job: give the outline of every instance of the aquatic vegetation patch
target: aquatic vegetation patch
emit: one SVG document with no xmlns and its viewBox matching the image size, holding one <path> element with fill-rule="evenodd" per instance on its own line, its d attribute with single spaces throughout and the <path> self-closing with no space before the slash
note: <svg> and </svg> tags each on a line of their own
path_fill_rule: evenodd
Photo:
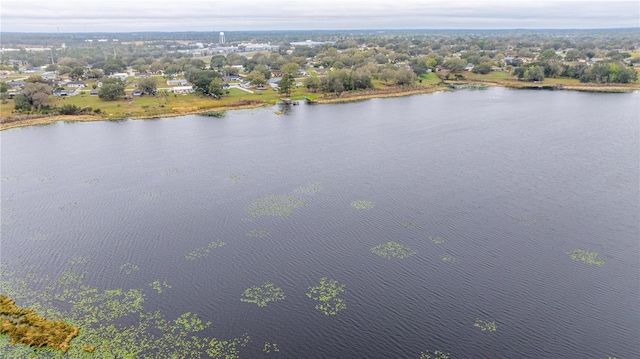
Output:
<svg viewBox="0 0 640 359">
<path fill-rule="evenodd" d="M 59 207 L 59 210 L 64 211 L 69 211 L 77 207 L 77 203 L 75 202 L 69 202 L 71 203 L 63 204 L 65 205 Z"/>
<path fill-rule="evenodd" d="M 292 214 L 294 209 L 307 205 L 307 201 L 294 196 L 282 195 L 266 195 L 250 203 L 246 208 L 246 212 L 252 217 L 261 216 L 288 216 Z"/>
<path fill-rule="evenodd" d="M 237 182 L 247 177 L 245 174 L 235 173 L 237 174 L 231 174 L 227 177 L 227 181 L 233 183 Z"/>
<path fill-rule="evenodd" d="M 263 352 L 267 353 L 276 352 L 280 352 L 280 350 L 277 345 L 277 343 L 275 343 L 265 342 L 263 350 Z"/>
<path fill-rule="evenodd" d="M 476 320 L 474 324 L 474 327 L 480 328 L 483 332 L 487 331 L 494 332 L 497 330 L 497 326 L 495 321 L 487 321 L 476 318 Z"/>
<path fill-rule="evenodd" d="M 335 315 L 340 311 L 346 309 L 346 303 L 345 299 L 338 297 L 342 294 L 346 293 L 345 286 L 344 284 L 339 284 L 337 280 L 330 279 L 324 276 L 320 281 L 319 285 L 310 287 L 307 296 L 312 299 L 319 302 L 315 307 L 317 309 L 326 315 Z"/>
<path fill-rule="evenodd" d="M 42 182 L 51 180 L 55 177 L 52 176 L 45 175 L 41 176 L 40 176 L 36 178 L 37 180 Z"/>
<path fill-rule="evenodd" d="M 598 257 L 599 254 L 596 252 L 590 252 L 580 249 L 576 249 L 566 253 L 570 255 L 572 260 L 581 262 L 589 265 L 593 265 L 602 266 L 606 262 L 603 260 L 599 260 Z"/>
<path fill-rule="evenodd" d="M 449 354 L 439 350 L 435 350 L 433 354 L 430 353 L 430 351 L 422 352 L 419 358 L 420 359 L 449 359 Z"/>
<path fill-rule="evenodd" d="M 150 200 L 157 198 L 163 195 L 165 193 L 162 191 L 156 191 L 152 192 L 145 192 L 141 194 L 141 198 L 143 199 Z"/>
<path fill-rule="evenodd" d="M 93 178 L 95 179 L 90 179 L 85 181 L 84 183 L 91 185 L 97 184 L 100 180 L 101 179 Z"/>
<path fill-rule="evenodd" d="M 72 326 L 62 321 L 51 321 L 39 316 L 34 310 L 16 307 L 14 300 L 13 300 L 4 295 L 0 294 L 0 332 L 8 335 L 11 339 L 13 345 L 20 343 L 34 347 L 39 347 L 48 346 L 54 349 L 64 352 L 68 351 L 70 341 L 79 334 L 80 328 Z"/>
<path fill-rule="evenodd" d="M 163 288 L 171 288 L 172 286 L 166 283 L 168 282 L 164 281 L 162 283 L 158 280 L 155 280 L 151 283 L 149 283 L 149 287 L 150 286 L 160 294 L 163 292 Z"/>
<path fill-rule="evenodd" d="M 136 265 L 129 263 L 125 263 L 120 267 L 120 271 L 126 274 L 130 274 L 134 272 L 139 270 L 139 267 Z"/>
<path fill-rule="evenodd" d="M 164 175 L 166 176 L 170 176 L 178 174 L 183 172 L 183 170 L 176 168 L 171 168 L 173 169 L 169 169 L 165 170 Z"/>
<path fill-rule="evenodd" d="M 221 247 L 225 245 L 226 245 L 226 243 L 221 241 L 217 241 L 211 243 L 205 247 L 202 247 L 195 250 L 186 255 L 186 259 L 192 260 L 205 257 L 208 256 L 213 249 Z"/>
<path fill-rule="evenodd" d="M 19 180 L 19 177 L 2 177 L 0 180 L 0 182 L 6 182 L 15 181 Z"/>
<path fill-rule="evenodd" d="M 517 218 L 518 223 L 519 223 L 526 226 L 532 225 L 537 223 L 537 221 L 535 218 L 529 217 L 521 216 Z"/>
<path fill-rule="evenodd" d="M 446 240 L 446 238 L 444 237 L 435 237 L 429 236 L 429 240 L 436 244 L 440 244 L 445 242 Z"/>
<path fill-rule="evenodd" d="M 315 181 L 311 181 L 313 182 L 309 182 L 306 186 L 302 186 L 298 187 L 295 191 L 299 193 L 304 193 L 306 194 L 319 192 L 320 191 L 324 188 L 321 182 Z"/>
<path fill-rule="evenodd" d="M 417 224 L 414 223 L 410 221 L 404 221 L 401 223 L 402 227 L 403 227 L 407 229 L 414 229 L 418 227 Z"/>
<path fill-rule="evenodd" d="M 373 202 L 368 200 L 360 199 L 361 200 L 356 200 L 351 202 L 351 204 L 354 208 L 362 210 L 369 210 L 374 208 L 375 206 Z"/>
<path fill-rule="evenodd" d="M 167 319 L 160 311 L 146 312 L 143 307 L 144 297 L 139 289 L 124 290 L 120 289 L 101 290 L 84 282 L 86 272 L 80 268 L 87 263 L 88 257 L 81 257 L 69 262 L 70 266 L 59 280 L 39 276 L 35 273 L 30 273 L 25 277 L 16 277 L 14 272 L 10 272 L 8 266 L 0 264 L 0 291 L 11 294 L 14 299 L 19 298 L 37 313 L 53 320 L 63 320 L 81 328 L 80 332 L 70 343 L 70 347 L 65 355 L 49 347 L 35 348 L 20 344 L 12 345 L 9 336 L 5 334 L 0 334 L 0 351 L 2 358 L 31 358 L 48 359 L 65 357 L 74 358 L 134 358 L 157 359 L 184 358 L 201 358 L 207 355 L 214 358 L 235 359 L 240 358 L 240 349 L 246 346 L 250 339 L 247 334 L 231 339 L 220 339 L 201 336 L 201 332 L 211 326 L 211 322 L 204 322 L 197 314 L 185 313 L 172 320 Z M 119 320 L 126 315 L 126 321 Z"/>
<path fill-rule="evenodd" d="M 254 229 L 246 233 L 246 236 L 251 237 L 257 238 L 261 238 L 265 237 L 269 235 L 268 231 L 267 231 L 263 229 Z"/>
<path fill-rule="evenodd" d="M 389 241 L 388 243 L 382 244 L 377 245 L 371 248 L 371 252 L 381 257 L 388 258 L 388 259 L 393 258 L 403 259 L 418 253 L 410 247 L 394 241 Z"/>
<path fill-rule="evenodd" d="M 252 303 L 256 304 L 260 307 L 265 307 L 270 302 L 285 300 L 285 296 L 283 290 L 279 287 L 276 286 L 272 283 L 268 282 L 260 286 L 256 286 L 246 289 L 243 294 L 240 300 L 243 302 Z"/>
<path fill-rule="evenodd" d="M 446 263 L 450 263 L 455 262 L 455 257 L 452 256 L 447 254 L 442 254 L 440 257 L 441 260 Z"/>
</svg>

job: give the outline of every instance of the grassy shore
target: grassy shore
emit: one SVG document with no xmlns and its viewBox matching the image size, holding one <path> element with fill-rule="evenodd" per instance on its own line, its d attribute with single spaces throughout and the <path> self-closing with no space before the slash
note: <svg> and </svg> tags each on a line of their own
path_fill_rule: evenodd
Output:
<svg viewBox="0 0 640 359">
<path fill-rule="evenodd" d="M 233 88 L 219 100 L 201 94 L 144 96 L 125 101 L 104 101 L 95 96 L 81 95 L 65 98 L 54 98 L 50 105 L 59 106 L 70 104 L 83 108 L 100 109 L 100 114 L 94 113 L 70 116 L 25 115 L 13 113 L 13 101 L 0 105 L 0 130 L 26 126 L 43 125 L 59 121 L 96 121 L 130 119 L 145 119 L 181 116 L 208 112 L 271 106 L 280 101 L 283 96 L 276 91 L 269 89 L 252 93 Z M 475 86 L 491 86 L 526 89 L 555 89 L 600 92 L 627 92 L 640 90 L 640 80 L 630 84 L 590 84 L 580 83 L 577 79 L 563 78 L 549 78 L 539 82 L 518 81 L 506 72 L 493 72 L 483 75 L 462 71 L 454 81 L 455 74 L 450 75 L 451 80 L 443 81 L 433 73 L 421 76 L 416 86 L 404 87 L 386 84 L 380 81 L 374 81 L 374 90 L 346 92 L 339 95 L 314 93 L 302 87 L 296 88 L 291 95 L 292 100 L 302 101 L 305 97 L 314 100 L 318 103 L 338 103 L 358 101 L 374 98 L 396 97 L 440 91 L 460 85 Z"/>
</svg>

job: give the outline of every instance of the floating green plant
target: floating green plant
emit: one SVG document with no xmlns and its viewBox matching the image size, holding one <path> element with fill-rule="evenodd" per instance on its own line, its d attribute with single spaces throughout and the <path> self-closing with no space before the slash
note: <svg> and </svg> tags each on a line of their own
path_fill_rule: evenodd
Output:
<svg viewBox="0 0 640 359">
<path fill-rule="evenodd" d="M 297 187 L 295 191 L 299 193 L 307 193 L 305 194 L 318 192 L 322 190 L 323 190 L 323 186 L 321 182 L 315 181 L 311 181 L 313 182 L 309 182 L 306 186 Z"/>
<path fill-rule="evenodd" d="M 340 284 L 335 280 L 324 277 L 319 280 L 320 281 L 319 285 L 310 287 L 307 296 L 312 299 L 319 302 L 315 307 L 326 315 L 335 315 L 340 311 L 346 308 L 346 301 L 338 296 L 346 292 L 344 284 Z"/>
<path fill-rule="evenodd" d="M 258 238 L 262 238 L 268 236 L 269 232 L 263 229 L 254 229 L 246 233 L 246 236 L 251 237 Z"/>
<path fill-rule="evenodd" d="M 401 224 L 404 228 L 409 229 L 413 229 L 417 228 L 417 224 L 414 223 L 410 221 L 403 221 Z"/>
<path fill-rule="evenodd" d="M 433 354 L 433 357 L 430 351 L 422 352 L 419 358 L 420 359 L 449 359 L 449 354 L 439 350 L 435 350 Z"/>
<path fill-rule="evenodd" d="M 183 172 L 183 170 L 176 168 L 171 168 L 173 169 L 169 169 L 165 170 L 164 175 L 166 176 L 170 176 L 178 174 Z"/>
<path fill-rule="evenodd" d="M 243 302 L 254 303 L 260 307 L 265 307 L 270 302 L 284 300 L 285 296 L 281 288 L 276 286 L 272 283 L 267 282 L 261 286 L 256 286 L 246 289 L 243 294 L 240 300 Z"/>
<path fill-rule="evenodd" d="M 246 175 L 237 173 L 238 174 L 230 174 L 227 178 L 228 182 L 234 183 L 246 178 Z"/>
<path fill-rule="evenodd" d="M 394 241 L 389 241 L 388 243 L 382 244 L 377 245 L 371 248 L 371 252 L 379 256 L 387 258 L 396 258 L 403 259 L 407 257 L 411 256 L 417 253 L 417 252 L 408 246 Z"/>
<path fill-rule="evenodd" d="M 280 352 L 280 350 L 277 345 L 277 343 L 275 343 L 265 342 L 263 350 L 263 352 L 269 353 L 274 352 Z"/>
<path fill-rule="evenodd" d="M 445 242 L 446 240 L 446 238 L 444 237 L 435 237 L 429 236 L 429 240 L 436 244 L 440 244 Z"/>
<path fill-rule="evenodd" d="M 37 180 L 42 182 L 51 180 L 54 178 L 51 176 L 44 175 L 42 176 L 37 177 Z"/>
<path fill-rule="evenodd" d="M 527 226 L 537 223 L 537 221 L 535 218 L 529 217 L 521 216 L 517 218 L 517 221 L 521 224 Z"/>
<path fill-rule="evenodd" d="M 474 324 L 474 327 L 480 328 L 483 332 L 487 331 L 494 332 L 497 330 L 497 326 L 495 322 L 496 321 L 487 321 L 476 318 L 476 320 Z"/>
<path fill-rule="evenodd" d="M 2 182 L 16 181 L 19 180 L 19 177 L 2 177 L 0 180 Z"/>
<path fill-rule="evenodd" d="M 93 178 L 95 179 L 90 179 L 85 181 L 85 183 L 91 185 L 96 184 L 101 180 L 99 179 Z"/>
<path fill-rule="evenodd" d="M 293 196 L 283 195 L 268 195 L 255 200 L 246 207 L 246 211 L 251 217 L 262 216 L 288 216 L 292 214 L 294 209 L 300 207 L 304 206 L 308 203 L 304 200 Z"/>
<path fill-rule="evenodd" d="M 12 340 L 12 344 L 22 343 L 28 346 L 38 347 L 47 346 L 63 352 L 68 352 L 70 341 L 79 334 L 80 328 L 72 326 L 61 321 L 51 321 L 39 316 L 36 312 L 30 309 L 25 309 L 17 307 L 14 301 L 4 295 L 0 294 L 0 333 L 7 334 Z"/>
<path fill-rule="evenodd" d="M 192 260 L 208 256 L 213 249 L 221 247 L 225 245 L 226 245 L 226 243 L 221 241 L 217 241 L 209 244 L 208 246 L 199 248 L 193 251 L 185 256 L 187 259 Z"/>
<path fill-rule="evenodd" d="M 593 265 L 602 266 L 606 262 L 603 260 L 599 260 L 598 257 L 599 254 L 595 252 L 590 252 L 580 249 L 576 249 L 566 253 L 571 256 L 572 260 L 581 262 L 589 265 Z"/>
<path fill-rule="evenodd" d="M 442 254 L 441 256 L 440 254 L 440 258 L 443 262 L 450 263 L 451 263 L 455 261 L 455 257 L 452 256 L 447 254 Z"/>
<path fill-rule="evenodd" d="M 139 270 L 139 267 L 136 265 L 129 263 L 125 263 L 120 267 L 120 271 L 126 274 L 130 274 L 135 271 Z"/>
<path fill-rule="evenodd" d="M 155 191 L 153 192 L 145 192 L 141 194 L 141 198 L 149 200 L 157 198 L 163 195 L 165 193 L 162 191 Z"/>
<path fill-rule="evenodd" d="M 352 201 L 351 204 L 354 208 L 362 210 L 369 210 L 373 208 L 375 206 L 373 202 L 368 200 L 360 199 L 361 200 Z"/>
<path fill-rule="evenodd" d="M 77 203 L 75 202 L 71 202 L 59 207 L 59 210 L 64 211 L 69 211 L 77 207 Z"/>
<path fill-rule="evenodd" d="M 158 280 L 155 280 L 151 283 L 149 283 L 149 287 L 150 286 L 160 294 L 163 292 L 163 288 L 171 288 L 172 286 L 166 283 L 168 282 L 164 281 L 162 283 Z"/>
<path fill-rule="evenodd" d="M 84 282 L 86 271 L 82 269 L 90 258 L 84 257 L 69 261 L 69 267 L 60 278 L 56 280 L 31 272 L 25 277 L 18 277 L 5 265 L 0 265 L 0 291 L 4 294 L 11 295 L 12 299 L 20 298 L 21 302 L 38 314 L 52 320 L 63 320 L 75 327 L 81 327 L 79 334 L 71 342 L 67 353 L 63 354 L 49 347 L 35 348 L 20 344 L 13 345 L 8 335 L 4 334 L 0 335 L 0 351 L 2 358 L 37 358 L 41 359 L 64 358 L 141 358 L 149 359 L 200 358 L 206 356 L 223 359 L 239 359 L 241 349 L 251 341 L 247 334 L 231 339 L 220 339 L 201 336 L 202 332 L 212 324 L 199 318 L 197 314 L 185 313 L 172 320 L 167 319 L 160 311 L 148 312 L 143 309 L 144 297 L 140 289 L 111 289 L 101 290 Z M 24 273 L 25 268 L 21 268 L 20 273 Z"/>
</svg>

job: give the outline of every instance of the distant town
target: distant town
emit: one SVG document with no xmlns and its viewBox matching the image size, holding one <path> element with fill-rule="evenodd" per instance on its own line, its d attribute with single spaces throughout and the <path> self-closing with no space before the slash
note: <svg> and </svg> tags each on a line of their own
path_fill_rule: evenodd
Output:
<svg viewBox="0 0 640 359">
<path fill-rule="evenodd" d="M 200 112 L 218 108 L 267 105 L 285 100 L 332 101 L 436 91 L 459 86 L 502 86 L 520 88 L 566 89 L 614 92 L 640 90 L 640 36 L 637 29 L 612 29 L 608 30 L 384 31 L 315 31 L 141 33 L 117 34 L 98 33 L 48 34 L 3 33 L 0 51 L 0 90 L 2 125 L 45 117 L 66 116 L 100 119 L 142 117 Z"/>
</svg>

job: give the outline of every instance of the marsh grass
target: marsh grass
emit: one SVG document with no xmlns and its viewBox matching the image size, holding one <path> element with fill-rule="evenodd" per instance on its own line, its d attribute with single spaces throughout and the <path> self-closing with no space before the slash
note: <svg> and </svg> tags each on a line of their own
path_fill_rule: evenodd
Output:
<svg viewBox="0 0 640 359">
<path fill-rule="evenodd" d="M 476 327 L 480 329 L 484 332 L 488 331 L 490 332 L 494 332 L 497 330 L 497 326 L 495 322 L 496 321 L 487 321 L 476 318 L 476 320 L 474 324 L 474 327 Z"/>
<path fill-rule="evenodd" d="M 354 208 L 362 210 L 369 210 L 374 208 L 375 206 L 373 202 L 368 200 L 360 199 L 358 200 L 352 201 L 351 204 Z"/>
<path fill-rule="evenodd" d="M 598 259 L 599 254 L 596 252 L 590 252 L 580 249 L 576 249 L 566 253 L 570 255 L 572 260 L 581 262 L 585 264 L 592 265 L 602 266 L 606 261 Z"/>
<path fill-rule="evenodd" d="M 422 352 L 419 358 L 420 359 L 449 359 L 449 354 L 439 350 L 435 350 L 433 354 L 430 353 L 430 351 Z"/>
<path fill-rule="evenodd" d="M 206 247 L 202 247 L 195 250 L 186 255 L 186 259 L 192 260 L 205 257 L 208 256 L 213 249 L 221 247 L 226 245 L 226 243 L 221 241 L 215 241 L 217 242 L 212 242 L 208 245 Z"/>
<path fill-rule="evenodd" d="M 246 233 L 246 236 L 256 238 L 261 238 L 266 237 L 269 235 L 268 231 L 267 231 L 263 229 L 254 229 Z"/>
<path fill-rule="evenodd" d="M 262 216 L 280 216 L 284 217 L 292 215 L 294 209 L 307 205 L 307 201 L 298 197 L 285 195 L 266 195 L 254 201 L 247 206 L 246 211 L 251 217 Z"/>
<path fill-rule="evenodd" d="M 306 194 L 315 193 L 323 190 L 323 186 L 321 182 L 317 181 L 311 181 L 313 182 L 309 182 L 306 186 L 302 186 L 298 187 L 295 191 L 299 193 L 304 193 Z"/>
<path fill-rule="evenodd" d="M 19 343 L 34 347 L 40 347 L 47 346 L 66 353 L 70 347 L 70 341 L 79 334 L 81 328 L 72 326 L 62 321 L 54 321 L 48 320 L 40 316 L 33 310 L 20 308 L 16 306 L 13 300 L 4 295 L 0 294 L 0 332 L 8 335 L 11 339 L 13 345 Z"/>
</svg>

